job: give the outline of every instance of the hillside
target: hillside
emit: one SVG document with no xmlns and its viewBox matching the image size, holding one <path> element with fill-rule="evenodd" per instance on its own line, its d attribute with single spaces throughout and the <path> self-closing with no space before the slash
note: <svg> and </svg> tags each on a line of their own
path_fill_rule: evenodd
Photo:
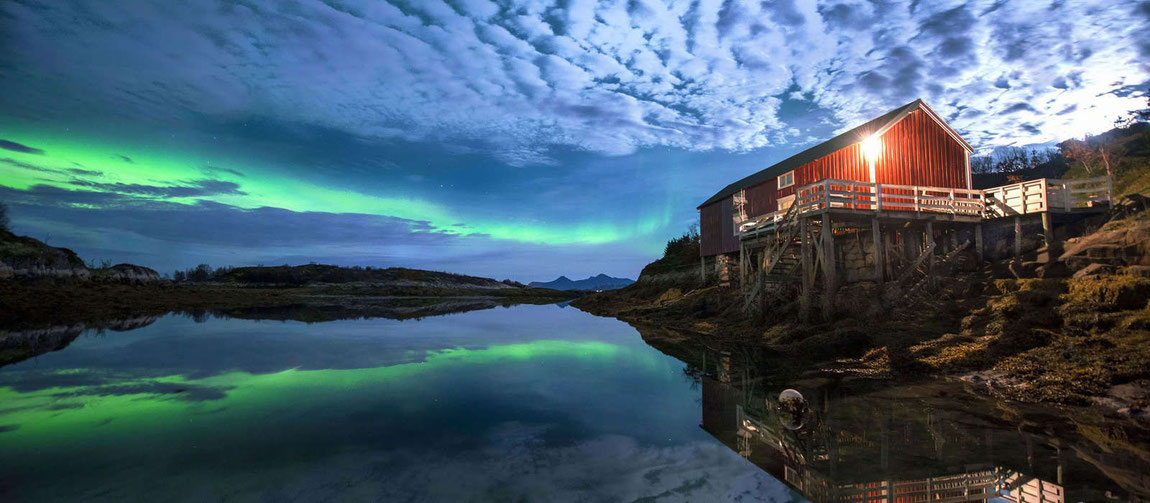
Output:
<svg viewBox="0 0 1150 503">
<path fill-rule="evenodd" d="M 581 280 L 571 280 L 565 276 L 561 276 L 553 281 L 547 282 L 530 282 L 529 286 L 534 287 L 568 291 L 576 290 L 583 291 L 612 290 L 625 287 L 635 283 L 635 281 L 627 278 L 617 278 L 602 274 Z"/>
<path fill-rule="evenodd" d="M 1069 140 L 1058 145 L 1069 162 L 1069 169 L 1062 178 L 1078 179 L 1102 176 L 1110 174 L 1114 182 L 1115 197 L 1137 193 L 1150 196 L 1150 123 L 1138 122 L 1124 128 L 1116 128 L 1101 134 L 1081 140 Z"/>
</svg>

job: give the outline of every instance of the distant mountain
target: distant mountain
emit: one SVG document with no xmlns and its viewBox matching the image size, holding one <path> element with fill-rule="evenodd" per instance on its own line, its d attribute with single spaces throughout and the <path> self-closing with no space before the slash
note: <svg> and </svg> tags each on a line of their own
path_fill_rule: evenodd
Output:
<svg viewBox="0 0 1150 503">
<path fill-rule="evenodd" d="M 548 282 L 532 282 L 527 286 L 542 288 L 548 288 L 556 290 L 611 290 L 625 287 L 634 283 L 636 281 L 625 278 L 617 278 L 602 274 L 581 280 L 572 280 L 562 275 L 555 280 Z"/>
</svg>

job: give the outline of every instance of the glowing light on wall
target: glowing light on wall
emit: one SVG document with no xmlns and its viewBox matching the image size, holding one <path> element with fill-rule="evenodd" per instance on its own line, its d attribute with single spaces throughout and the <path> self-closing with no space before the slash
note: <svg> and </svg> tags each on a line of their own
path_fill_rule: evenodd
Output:
<svg viewBox="0 0 1150 503">
<path fill-rule="evenodd" d="M 880 156 L 882 147 L 880 136 L 870 136 L 862 142 L 863 153 L 868 162 L 869 163 L 874 164 Z"/>
<path fill-rule="evenodd" d="M 882 147 L 879 135 L 872 135 L 864 140 L 862 143 L 863 154 L 867 161 L 869 170 L 869 181 L 872 183 L 877 183 L 876 162 L 880 155 Z"/>
</svg>

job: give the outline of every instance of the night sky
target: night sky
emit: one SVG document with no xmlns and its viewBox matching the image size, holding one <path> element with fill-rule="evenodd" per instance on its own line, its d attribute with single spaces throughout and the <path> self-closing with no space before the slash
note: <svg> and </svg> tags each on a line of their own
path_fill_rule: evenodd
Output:
<svg viewBox="0 0 1150 503">
<path fill-rule="evenodd" d="M 663 243 L 697 220 L 696 205 L 726 184 L 915 98 L 923 98 L 982 152 L 999 146 L 1040 144 L 1110 129 L 1115 118 L 1144 104 L 1150 74 L 1150 1 L 830 1 L 744 1 L 492 2 L 486 0 L 354 1 L 8 1 L 0 3 L 0 200 L 10 204 L 14 231 L 74 249 L 89 261 L 133 262 L 166 272 L 203 262 L 218 265 L 325 263 L 417 267 L 528 281 L 603 273 L 633 277 L 662 251 Z"/>
</svg>

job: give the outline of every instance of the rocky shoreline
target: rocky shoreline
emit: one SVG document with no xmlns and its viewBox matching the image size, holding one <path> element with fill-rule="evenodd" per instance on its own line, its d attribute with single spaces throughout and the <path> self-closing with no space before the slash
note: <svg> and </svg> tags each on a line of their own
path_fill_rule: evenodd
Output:
<svg viewBox="0 0 1150 503">
<path fill-rule="evenodd" d="M 647 268 L 635 286 L 582 297 L 571 304 L 592 314 L 617 318 L 642 328 L 652 343 L 670 347 L 698 344 L 717 349 L 761 352 L 782 372 L 890 380 L 935 377 L 962 379 L 980 392 L 1008 400 L 1078 407 L 1093 406 L 1146 422 L 1150 417 L 1150 220 L 1143 199 L 1134 212 L 1125 205 L 1095 231 L 1068 241 L 1063 254 L 1050 262 L 999 262 L 971 271 L 954 271 L 938 280 L 937 289 L 911 309 L 883 302 L 883 287 L 861 282 L 839 291 L 835 315 L 801 321 L 796 302 L 783 300 L 759 315 L 745 312 L 738 286 L 699 285 L 697 267 L 691 277 L 689 257 L 668 256 Z"/>
</svg>

